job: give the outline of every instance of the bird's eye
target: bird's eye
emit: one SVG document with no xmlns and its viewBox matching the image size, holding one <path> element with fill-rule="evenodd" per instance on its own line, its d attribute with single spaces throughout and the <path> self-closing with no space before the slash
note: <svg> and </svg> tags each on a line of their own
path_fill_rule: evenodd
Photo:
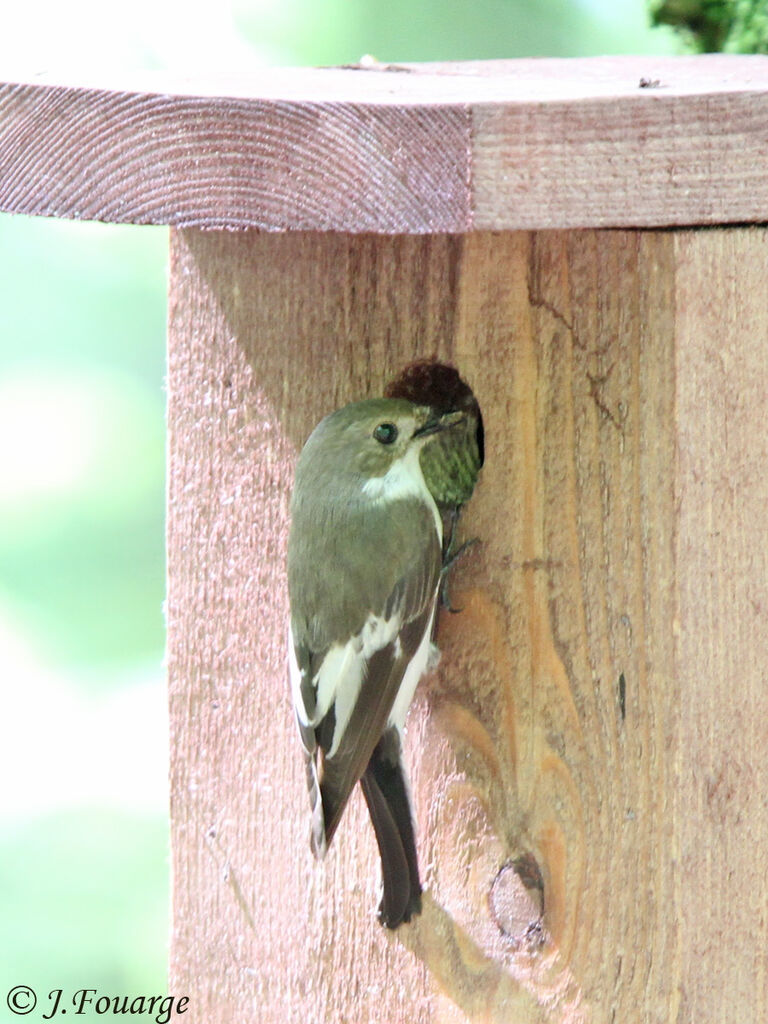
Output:
<svg viewBox="0 0 768 1024">
<path fill-rule="evenodd" d="M 384 445 L 391 445 L 397 438 L 398 434 L 398 430 L 395 424 L 387 422 L 377 425 L 373 433 L 373 437 L 379 442 Z"/>
</svg>

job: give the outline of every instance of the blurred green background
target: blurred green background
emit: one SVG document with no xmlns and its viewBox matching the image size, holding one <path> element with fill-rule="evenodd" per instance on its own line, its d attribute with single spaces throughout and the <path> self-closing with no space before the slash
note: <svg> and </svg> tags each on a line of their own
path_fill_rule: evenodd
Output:
<svg viewBox="0 0 768 1024">
<path fill-rule="evenodd" d="M 73 991 L 84 986 L 115 994 L 164 994 L 168 912 L 167 741 L 163 659 L 164 344 L 167 231 L 0 216 L 0 661 L 5 708 L 0 723 L 0 1021 L 6 1020 L 5 993 L 14 983 Z M 0 79 L 13 81 L 14 71 L 164 68 L 196 73 L 264 66 L 351 62 L 368 52 L 385 61 L 675 52 L 670 29 L 650 30 L 642 0 L 446 0 L 436 5 L 399 0 L 203 0 L 142 0 L 115 8 L 98 0 L 22 4 L 5 11 L 0 50 Z"/>
</svg>

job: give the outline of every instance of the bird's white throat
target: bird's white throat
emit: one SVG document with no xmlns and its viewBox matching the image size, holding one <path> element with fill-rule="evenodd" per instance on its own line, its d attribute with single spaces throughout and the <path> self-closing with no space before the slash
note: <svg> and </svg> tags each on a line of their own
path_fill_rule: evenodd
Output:
<svg viewBox="0 0 768 1024">
<path fill-rule="evenodd" d="M 369 478 L 362 487 L 363 493 L 374 500 L 390 502 L 409 497 L 414 497 L 426 503 L 432 512 L 439 540 L 442 544 L 442 521 L 434 499 L 425 482 L 419 459 L 420 446 L 412 446 L 402 458 L 396 460 L 382 476 Z"/>
</svg>

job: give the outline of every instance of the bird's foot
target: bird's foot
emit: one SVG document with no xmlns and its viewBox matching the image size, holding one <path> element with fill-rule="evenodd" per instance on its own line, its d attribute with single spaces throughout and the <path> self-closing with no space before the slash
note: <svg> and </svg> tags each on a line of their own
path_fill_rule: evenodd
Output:
<svg viewBox="0 0 768 1024">
<path fill-rule="evenodd" d="M 442 568 L 440 574 L 440 584 L 439 591 L 440 605 L 445 608 L 450 612 L 455 614 L 463 609 L 453 607 L 451 603 L 449 592 L 449 575 L 451 570 L 460 557 L 473 545 L 480 540 L 476 537 L 468 540 L 461 544 L 454 553 L 451 549 L 453 537 L 451 540 L 451 544 L 444 556 Z"/>
</svg>

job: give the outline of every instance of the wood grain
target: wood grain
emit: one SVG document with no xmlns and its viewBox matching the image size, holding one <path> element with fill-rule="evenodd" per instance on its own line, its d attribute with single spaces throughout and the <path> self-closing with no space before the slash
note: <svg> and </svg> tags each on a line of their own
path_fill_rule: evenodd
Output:
<svg viewBox="0 0 768 1024">
<path fill-rule="evenodd" d="M 18 85 L 0 89 L 1 210 L 12 212 L 140 224 L 242 228 L 436 232 L 449 230 L 467 219 L 467 115 L 460 107 L 365 106 L 358 103 L 289 102 L 133 93 Z"/>
<path fill-rule="evenodd" d="M 274 70 L 193 80 L 148 74 L 91 82 L 59 76 L 18 76 L 0 87 L 0 211 L 61 217 L 213 228 L 400 233 L 430 233 L 501 229 L 684 225 L 768 220 L 768 179 L 763 168 L 768 107 L 768 57 L 706 56 L 691 58 L 606 58 L 480 62 L 352 68 Z"/>
<path fill-rule="evenodd" d="M 681 982 L 682 1020 L 731 1021 L 736 1016 L 756 1023 L 768 1018 L 768 437 L 763 423 L 768 392 L 768 307 L 764 301 L 768 267 L 768 234 L 764 229 L 733 232 L 685 232 L 676 237 L 679 342 L 676 363 L 679 427 L 678 613 L 675 623 L 680 711 L 680 739 L 676 769 L 680 887 L 685 953 Z"/>
<path fill-rule="evenodd" d="M 761 425 L 768 362 L 764 292 L 768 231 L 744 228 L 718 231 L 487 233 L 432 238 L 174 231 L 170 322 L 169 661 L 171 692 L 174 915 L 170 990 L 191 995 L 190 1022 L 500 1022 L 684 1024 L 765 1020 L 768 877 L 766 623 L 766 440 Z M 308 806 L 286 685 L 284 552 L 292 468 L 299 447 L 319 416 L 346 400 L 380 392 L 385 381 L 413 357 L 434 353 L 456 363 L 477 393 L 485 417 L 487 462 L 463 528 L 482 539 L 459 569 L 453 595 L 463 613 L 440 620 L 441 669 L 421 686 L 409 720 L 408 747 L 427 894 L 423 916 L 389 936 L 375 922 L 377 857 L 362 801 L 355 798 L 325 866 L 313 863 L 308 846 Z"/>
</svg>

